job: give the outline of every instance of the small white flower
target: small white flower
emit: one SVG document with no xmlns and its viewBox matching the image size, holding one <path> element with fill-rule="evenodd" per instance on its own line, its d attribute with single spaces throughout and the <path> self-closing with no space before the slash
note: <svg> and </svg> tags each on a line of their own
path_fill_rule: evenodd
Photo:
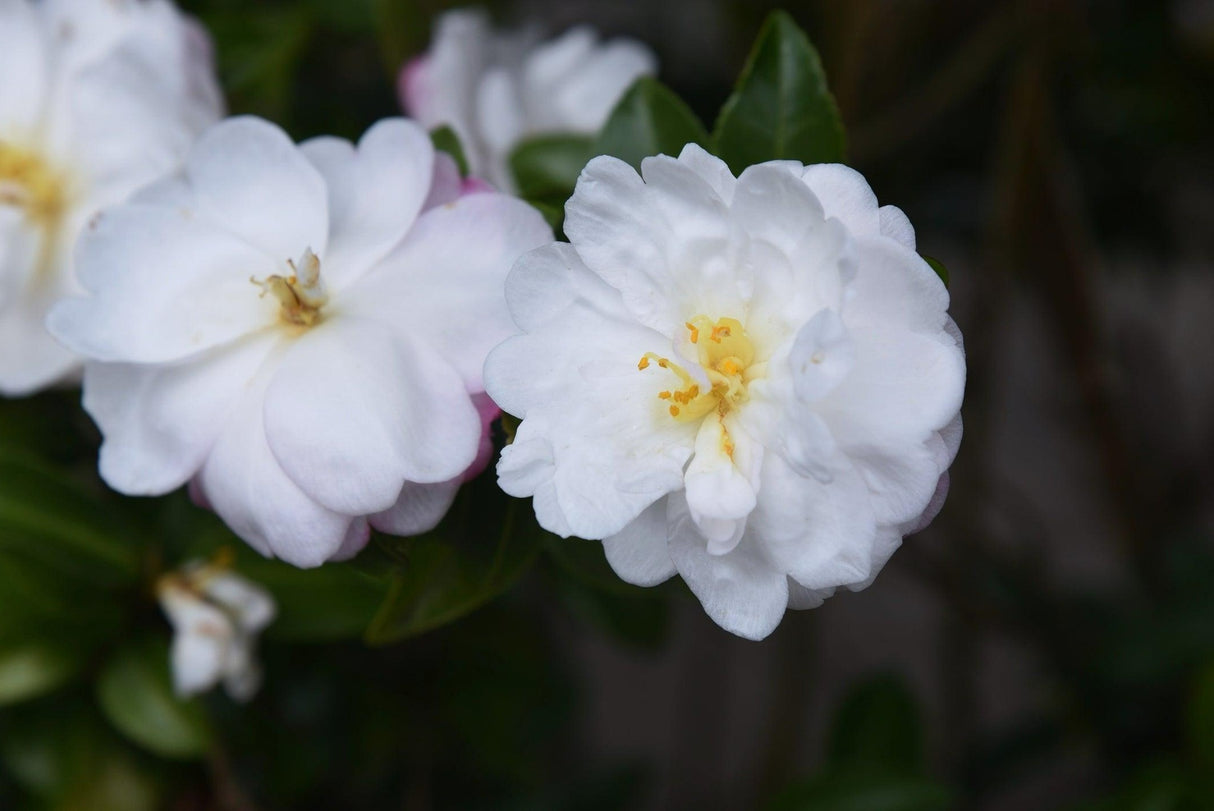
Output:
<svg viewBox="0 0 1214 811">
<path fill-rule="evenodd" d="M 489 349 L 513 331 L 502 283 L 516 256 L 551 239 L 552 231 L 532 207 L 493 192 L 463 195 L 454 163 L 435 151 L 422 128 L 401 118 L 374 125 L 357 145 L 327 136 L 296 146 L 279 128 L 258 119 L 236 117 L 202 134 L 182 171 L 102 214 L 81 238 L 77 254 L 78 276 L 91 297 L 64 300 L 47 321 L 54 334 L 86 358 L 84 405 L 104 433 L 99 469 L 109 485 L 127 494 L 162 495 L 193 479 L 191 490 L 257 550 L 305 567 L 352 555 L 366 543 L 370 526 L 405 536 L 432 528 L 448 508 L 462 477 L 482 453 L 483 361 Z"/>
<path fill-rule="evenodd" d="M 538 43 L 532 32 L 494 33 L 485 13 L 469 10 L 447 12 L 437 21 L 431 51 L 407 65 L 401 74 L 400 89 L 406 111 L 430 129 L 448 124 L 460 138 L 472 174 L 484 178 L 506 192 L 515 188 L 507 159 L 515 146 L 528 136 L 557 133 L 596 134 L 627 88 L 638 78 L 656 72 L 656 59 L 646 47 L 632 40 L 617 39 L 600 45 L 595 31 L 584 26 L 573 28 L 551 41 Z"/>
<path fill-rule="evenodd" d="M 0 347 L 0 395 L 26 394 L 76 374 L 80 361 L 47 334 L 43 322 L 48 309 L 59 296 L 79 291 L 72 274 L 71 250 L 77 235 L 94 213 L 178 166 L 195 136 L 221 116 L 222 101 L 213 73 L 208 40 L 199 27 L 164 0 L 3 0 L 0 4 Z"/>
<path fill-rule="evenodd" d="M 758 640 L 773 631 L 786 609 L 817 606 L 838 587 L 865 588 L 907 533 L 920 529 L 937 510 L 960 435 L 959 413 L 965 373 L 959 333 L 947 313 L 948 291 L 915 250 L 913 228 L 900 210 L 879 204 L 863 177 L 848 167 L 780 161 L 750 167 L 736 180 L 724 163 L 691 144 L 677 159 L 661 156 L 644 160 L 641 176 L 619 159 L 597 157 L 583 170 L 564 223 L 572 244 L 551 244 L 522 258 L 507 281 L 507 299 L 522 334 L 495 348 L 485 367 L 487 390 L 503 409 L 524 419 L 497 466 L 501 487 L 514 496 L 533 496 L 538 521 L 553 533 L 603 540 L 608 561 L 624 580 L 651 586 L 679 572 L 716 622 L 733 633 Z"/>
<path fill-rule="evenodd" d="M 196 562 L 160 579 L 157 588 L 159 601 L 175 632 L 171 650 L 171 663 L 175 688 L 179 695 L 188 696 L 207 691 L 221 682 L 230 696 L 237 701 L 248 701 L 261 685 L 261 671 L 255 657 L 255 638 L 275 619 L 276 607 L 271 595 L 258 585 L 232 572 L 223 563 L 209 564 Z"/>
</svg>

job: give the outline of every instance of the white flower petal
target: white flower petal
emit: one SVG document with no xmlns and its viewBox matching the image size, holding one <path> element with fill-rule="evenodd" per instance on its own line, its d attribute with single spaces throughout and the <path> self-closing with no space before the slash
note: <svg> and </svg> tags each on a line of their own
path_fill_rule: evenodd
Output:
<svg viewBox="0 0 1214 811">
<path fill-rule="evenodd" d="M 205 579 L 202 586 L 203 592 L 209 600 L 225 607 L 236 620 L 239 628 L 246 634 L 256 633 L 265 629 L 273 620 L 276 614 L 276 604 L 265 589 L 243 577 L 231 572 L 223 572 Z"/>
<path fill-rule="evenodd" d="M 844 319 L 849 326 L 867 326 L 883 328 L 899 327 L 924 332 L 939 333 L 949 319 L 946 313 L 949 303 L 949 293 L 940 278 L 920 256 L 890 240 L 882 238 L 860 237 L 855 242 L 859 269 L 850 291 L 850 297 L 844 312 Z"/>
<path fill-rule="evenodd" d="M 269 335 L 253 337 L 231 347 L 222 348 L 200 359 L 175 366 L 152 366 L 94 363 L 86 366 L 83 405 L 105 436 L 100 453 L 100 472 L 109 486 L 128 495 L 161 495 L 180 487 L 198 471 L 228 416 L 239 402 L 247 385 L 256 375 L 272 349 L 275 338 Z"/>
<path fill-rule="evenodd" d="M 877 198 L 863 176 L 855 170 L 842 164 L 813 164 L 805 168 L 803 176 L 804 181 L 819 199 L 827 216 L 839 219 L 854 236 L 877 236 L 881 234 L 881 220 Z"/>
<path fill-rule="evenodd" d="M 371 517 L 371 523 L 378 531 L 399 536 L 414 536 L 430 531 L 438 524 L 448 511 L 458 492 L 462 480 L 458 479 L 428 484 L 406 483 L 392 507 Z"/>
<path fill-rule="evenodd" d="M 0 76 L 5 77 L 0 83 L 0 132 L 29 134 L 36 127 L 47 91 L 48 58 L 44 50 L 42 30 L 33 4 L 23 1 L 6 0 L 0 7 Z"/>
<path fill-rule="evenodd" d="M 325 180 L 282 130 L 269 122 L 251 117 L 235 117 L 222 122 L 201 135 L 189 155 L 186 167 L 187 176 L 194 190 L 199 212 L 280 262 L 297 258 L 307 247 L 324 260 L 329 230 L 328 195 Z"/>
<path fill-rule="evenodd" d="M 518 256 L 552 239 L 551 229 L 535 210 L 519 200 L 492 193 L 468 195 L 423 214 L 400 246 L 341 300 L 343 309 L 390 323 L 407 325 L 408 332 L 425 335 L 427 342 L 458 370 L 469 392 L 483 390 L 482 369 L 490 349 L 516 331 L 505 303 L 504 280 Z"/>
<path fill-rule="evenodd" d="M 788 604 L 788 577 L 764 558 L 753 544 L 748 544 L 745 539 L 726 555 L 711 555 L 681 499 L 670 498 L 670 553 L 679 572 L 703 606 L 710 618 L 724 629 L 739 636 L 756 641 L 767 637 L 780 622 Z"/>
<path fill-rule="evenodd" d="M 265 393 L 265 435 L 277 460 L 293 481 L 321 505 L 340 513 L 359 515 L 379 512 L 393 506 L 405 482 L 442 482 L 458 476 L 475 458 L 480 440 L 480 420 L 460 380 L 449 366 L 426 350 L 397 340 L 387 328 L 376 323 L 347 317 L 314 327 L 296 341 L 279 364 Z"/>
<path fill-rule="evenodd" d="M 434 174 L 434 150 L 429 135 L 414 123 L 403 119 L 386 119 L 372 126 L 360 140 L 357 149 L 342 139 L 327 137 L 304 142 L 299 147 L 325 179 L 328 190 L 329 227 L 331 235 L 322 271 L 330 291 L 337 291 L 359 277 L 390 251 L 409 231 L 429 194 Z"/>
<path fill-rule="evenodd" d="M 666 498 L 661 498 L 641 512 L 639 516 L 618 533 L 604 538 L 602 542 L 607 561 L 620 578 L 635 585 L 646 587 L 653 586 L 665 581 L 676 573 L 676 568 L 668 549 L 668 506 Z"/>
<path fill-rule="evenodd" d="M 854 368 L 856 361 L 856 350 L 843 322 L 833 310 L 823 309 L 807 322 L 797 334 L 788 359 L 795 393 L 801 401 L 808 403 L 817 401 L 833 390 Z"/>
<path fill-rule="evenodd" d="M 907 249 L 912 251 L 916 250 L 916 238 L 914 228 L 904 212 L 900 208 L 890 205 L 879 208 L 880 230 L 881 234 L 894 240 Z"/>
<path fill-rule="evenodd" d="M 235 340 L 249 332 L 276 323 L 279 304 L 270 296 L 263 296 L 251 277 L 263 278 L 281 269 L 269 257 L 237 238 L 216 228 L 192 211 L 133 203 L 113 208 L 98 218 L 82 237 L 77 252 L 77 274 L 82 284 L 93 294 L 90 298 L 67 299 L 52 310 L 46 325 L 56 337 L 74 351 L 105 362 L 161 362 L 181 360 Z"/>
<path fill-rule="evenodd" d="M 679 161 L 693 170 L 707 183 L 726 205 L 732 205 L 737 184 L 737 180 L 723 160 L 709 153 L 696 143 L 688 143 L 681 151 L 678 157 Z"/>
<path fill-rule="evenodd" d="M 199 475 L 199 483 L 208 502 L 234 532 L 263 554 L 276 556 L 298 567 L 315 567 L 326 561 L 341 548 L 355 519 L 327 509 L 305 494 L 282 469 L 267 443 L 263 421 L 264 379 L 259 379 L 227 423 Z"/>
<path fill-rule="evenodd" d="M 762 447 L 755 443 L 735 422 L 726 431 L 726 421 L 710 415 L 700 425 L 695 444 L 695 453 L 685 473 L 685 497 L 690 514 L 709 543 L 708 550 L 713 554 L 722 554 L 732 549 L 740 538 L 744 520 L 756 506 L 756 490 L 762 463 Z"/>
</svg>

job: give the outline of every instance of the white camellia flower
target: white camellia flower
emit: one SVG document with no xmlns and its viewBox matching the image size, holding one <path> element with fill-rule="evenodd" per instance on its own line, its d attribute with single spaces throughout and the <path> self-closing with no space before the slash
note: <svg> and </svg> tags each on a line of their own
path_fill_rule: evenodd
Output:
<svg viewBox="0 0 1214 811">
<path fill-rule="evenodd" d="M 588 27 L 575 27 L 549 42 L 539 43 L 531 32 L 495 33 L 485 13 L 473 10 L 449 11 L 437 21 L 431 51 L 408 64 L 401 73 L 400 90 L 405 110 L 428 128 L 449 125 L 460 138 L 472 175 L 483 177 L 505 192 L 515 189 L 508 161 L 514 146 L 529 136 L 557 133 L 593 134 L 599 130 L 627 88 L 639 77 L 656 73 L 656 59 L 646 47 L 632 40 L 619 39 L 600 44 L 596 33 Z"/>
<path fill-rule="evenodd" d="M 778 625 L 786 608 L 816 607 L 840 585 L 859 590 L 869 584 L 903 538 L 928 522 L 943 499 L 948 468 L 957 449 L 965 368 L 959 333 L 948 315 L 948 290 L 915 251 L 913 228 L 900 210 L 879 204 L 862 176 L 845 166 L 775 162 L 752 166 L 736 179 L 723 162 L 691 144 L 678 157 L 646 158 L 641 175 L 614 157 L 596 157 L 584 170 L 566 210 L 565 230 L 573 244 L 552 243 L 521 258 L 507 281 L 507 298 L 521 334 L 492 351 L 484 371 L 487 390 L 503 409 L 524 419 L 497 466 L 501 487 L 513 496 L 533 496 L 537 518 L 550 532 L 603 540 L 608 561 L 623 580 L 651 586 L 680 573 L 717 623 L 739 636 L 762 639 Z"/>
<path fill-rule="evenodd" d="M 276 607 L 272 597 L 260 586 L 234 573 L 223 563 L 207 564 L 196 562 L 161 578 L 156 587 L 159 601 L 175 632 L 171 650 L 171 664 L 175 688 L 179 695 L 188 696 L 207 691 L 221 682 L 230 696 L 237 701 L 248 701 L 261 685 L 261 671 L 255 657 L 255 638 L 275 619 Z"/>
<path fill-rule="evenodd" d="M 55 299 L 78 290 L 72 275 L 72 245 L 85 224 L 100 208 L 123 200 L 136 189 L 179 167 L 196 134 L 220 118 L 222 104 L 212 67 L 209 44 L 201 29 L 164 0 L 0 0 L 0 346 L 0 395 L 24 395 L 77 374 L 80 361 L 46 333 L 43 320 Z"/>
<path fill-rule="evenodd" d="M 426 531 L 441 519 L 467 470 L 483 458 L 484 419 L 493 413 L 483 394 L 482 365 L 489 349 L 513 331 L 503 292 L 504 277 L 518 255 L 552 239 L 551 230 L 536 211 L 517 199 L 493 192 L 463 194 L 453 160 L 435 151 L 425 130 L 401 118 L 372 126 L 358 145 L 326 136 L 296 146 L 280 129 L 259 119 L 235 117 L 205 132 L 190 151 L 184 170 L 103 213 L 83 234 L 77 252 L 77 272 L 90 297 L 64 300 L 52 311 L 47 325 L 71 348 L 85 357 L 84 405 L 103 432 L 100 473 L 113 488 L 131 495 L 162 495 L 191 480 L 192 492 L 257 550 L 303 567 L 354 554 L 368 540 L 368 525 L 402 536 Z"/>
</svg>

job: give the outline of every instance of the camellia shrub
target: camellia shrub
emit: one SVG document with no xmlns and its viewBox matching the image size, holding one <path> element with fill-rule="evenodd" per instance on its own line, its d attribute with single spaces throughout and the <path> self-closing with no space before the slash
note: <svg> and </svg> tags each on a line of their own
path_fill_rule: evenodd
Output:
<svg viewBox="0 0 1214 811">
<path fill-rule="evenodd" d="M 221 807 L 351 802 L 394 786 L 376 752 L 447 753 L 446 743 L 393 736 L 464 678 L 449 662 L 490 661 L 503 644 L 532 657 L 525 605 L 479 629 L 470 612 L 499 598 L 545 553 L 557 561 L 558 590 L 587 577 L 648 587 L 681 580 L 722 632 L 762 641 L 790 610 L 813 609 L 840 589 L 864 590 L 902 543 L 942 509 L 959 440 L 966 364 L 942 266 L 920 254 L 911 221 L 847 164 L 845 132 L 813 45 L 787 14 L 773 13 L 710 130 L 668 86 L 647 46 L 577 27 L 548 40 L 532 29 L 497 30 L 480 11 L 442 15 L 428 50 L 399 67 L 400 116 L 360 123 L 358 143 L 324 134 L 297 141 L 265 116 L 227 116 L 206 28 L 164 0 L 6 0 L 0 6 L 0 385 L 6 398 L 0 431 L 0 685 L 7 794 L 32 807 L 110 809 Z M 458 692 L 460 706 L 542 706 L 525 674 L 506 672 Z M 454 651 L 437 658 L 433 640 L 451 631 Z"/>
</svg>

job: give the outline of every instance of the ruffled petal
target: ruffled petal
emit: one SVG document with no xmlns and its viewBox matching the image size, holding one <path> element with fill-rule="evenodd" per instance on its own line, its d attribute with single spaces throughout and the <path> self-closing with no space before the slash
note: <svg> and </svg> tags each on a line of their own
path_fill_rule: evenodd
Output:
<svg viewBox="0 0 1214 811">
<path fill-rule="evenodd" d="M 265 404 L 266 439 L 283 470 L 309 496 L 332 511 L 354 515 L 377 513 L 394 505 L 405 482 L 443 482 L 459 476 L 475 459 L 481 434 L 479 417 L 457 375 L 446 363 L 421 347 L 395 338 L 386 326 L 353 318 L 337 318 L 310 330 L 291 347 L 267 388 Z"/>
<path fill-rule="evenodd" d="M 662 498 L 644 510 L 620 532 L 603 539 L 603 546 L 607 561 L 620 578 L 637 586 L 648 587 L 664 582 L 676 573 L 676 567 L 668 549 L 668 507 L 666 498 Z"/>
</svg>

